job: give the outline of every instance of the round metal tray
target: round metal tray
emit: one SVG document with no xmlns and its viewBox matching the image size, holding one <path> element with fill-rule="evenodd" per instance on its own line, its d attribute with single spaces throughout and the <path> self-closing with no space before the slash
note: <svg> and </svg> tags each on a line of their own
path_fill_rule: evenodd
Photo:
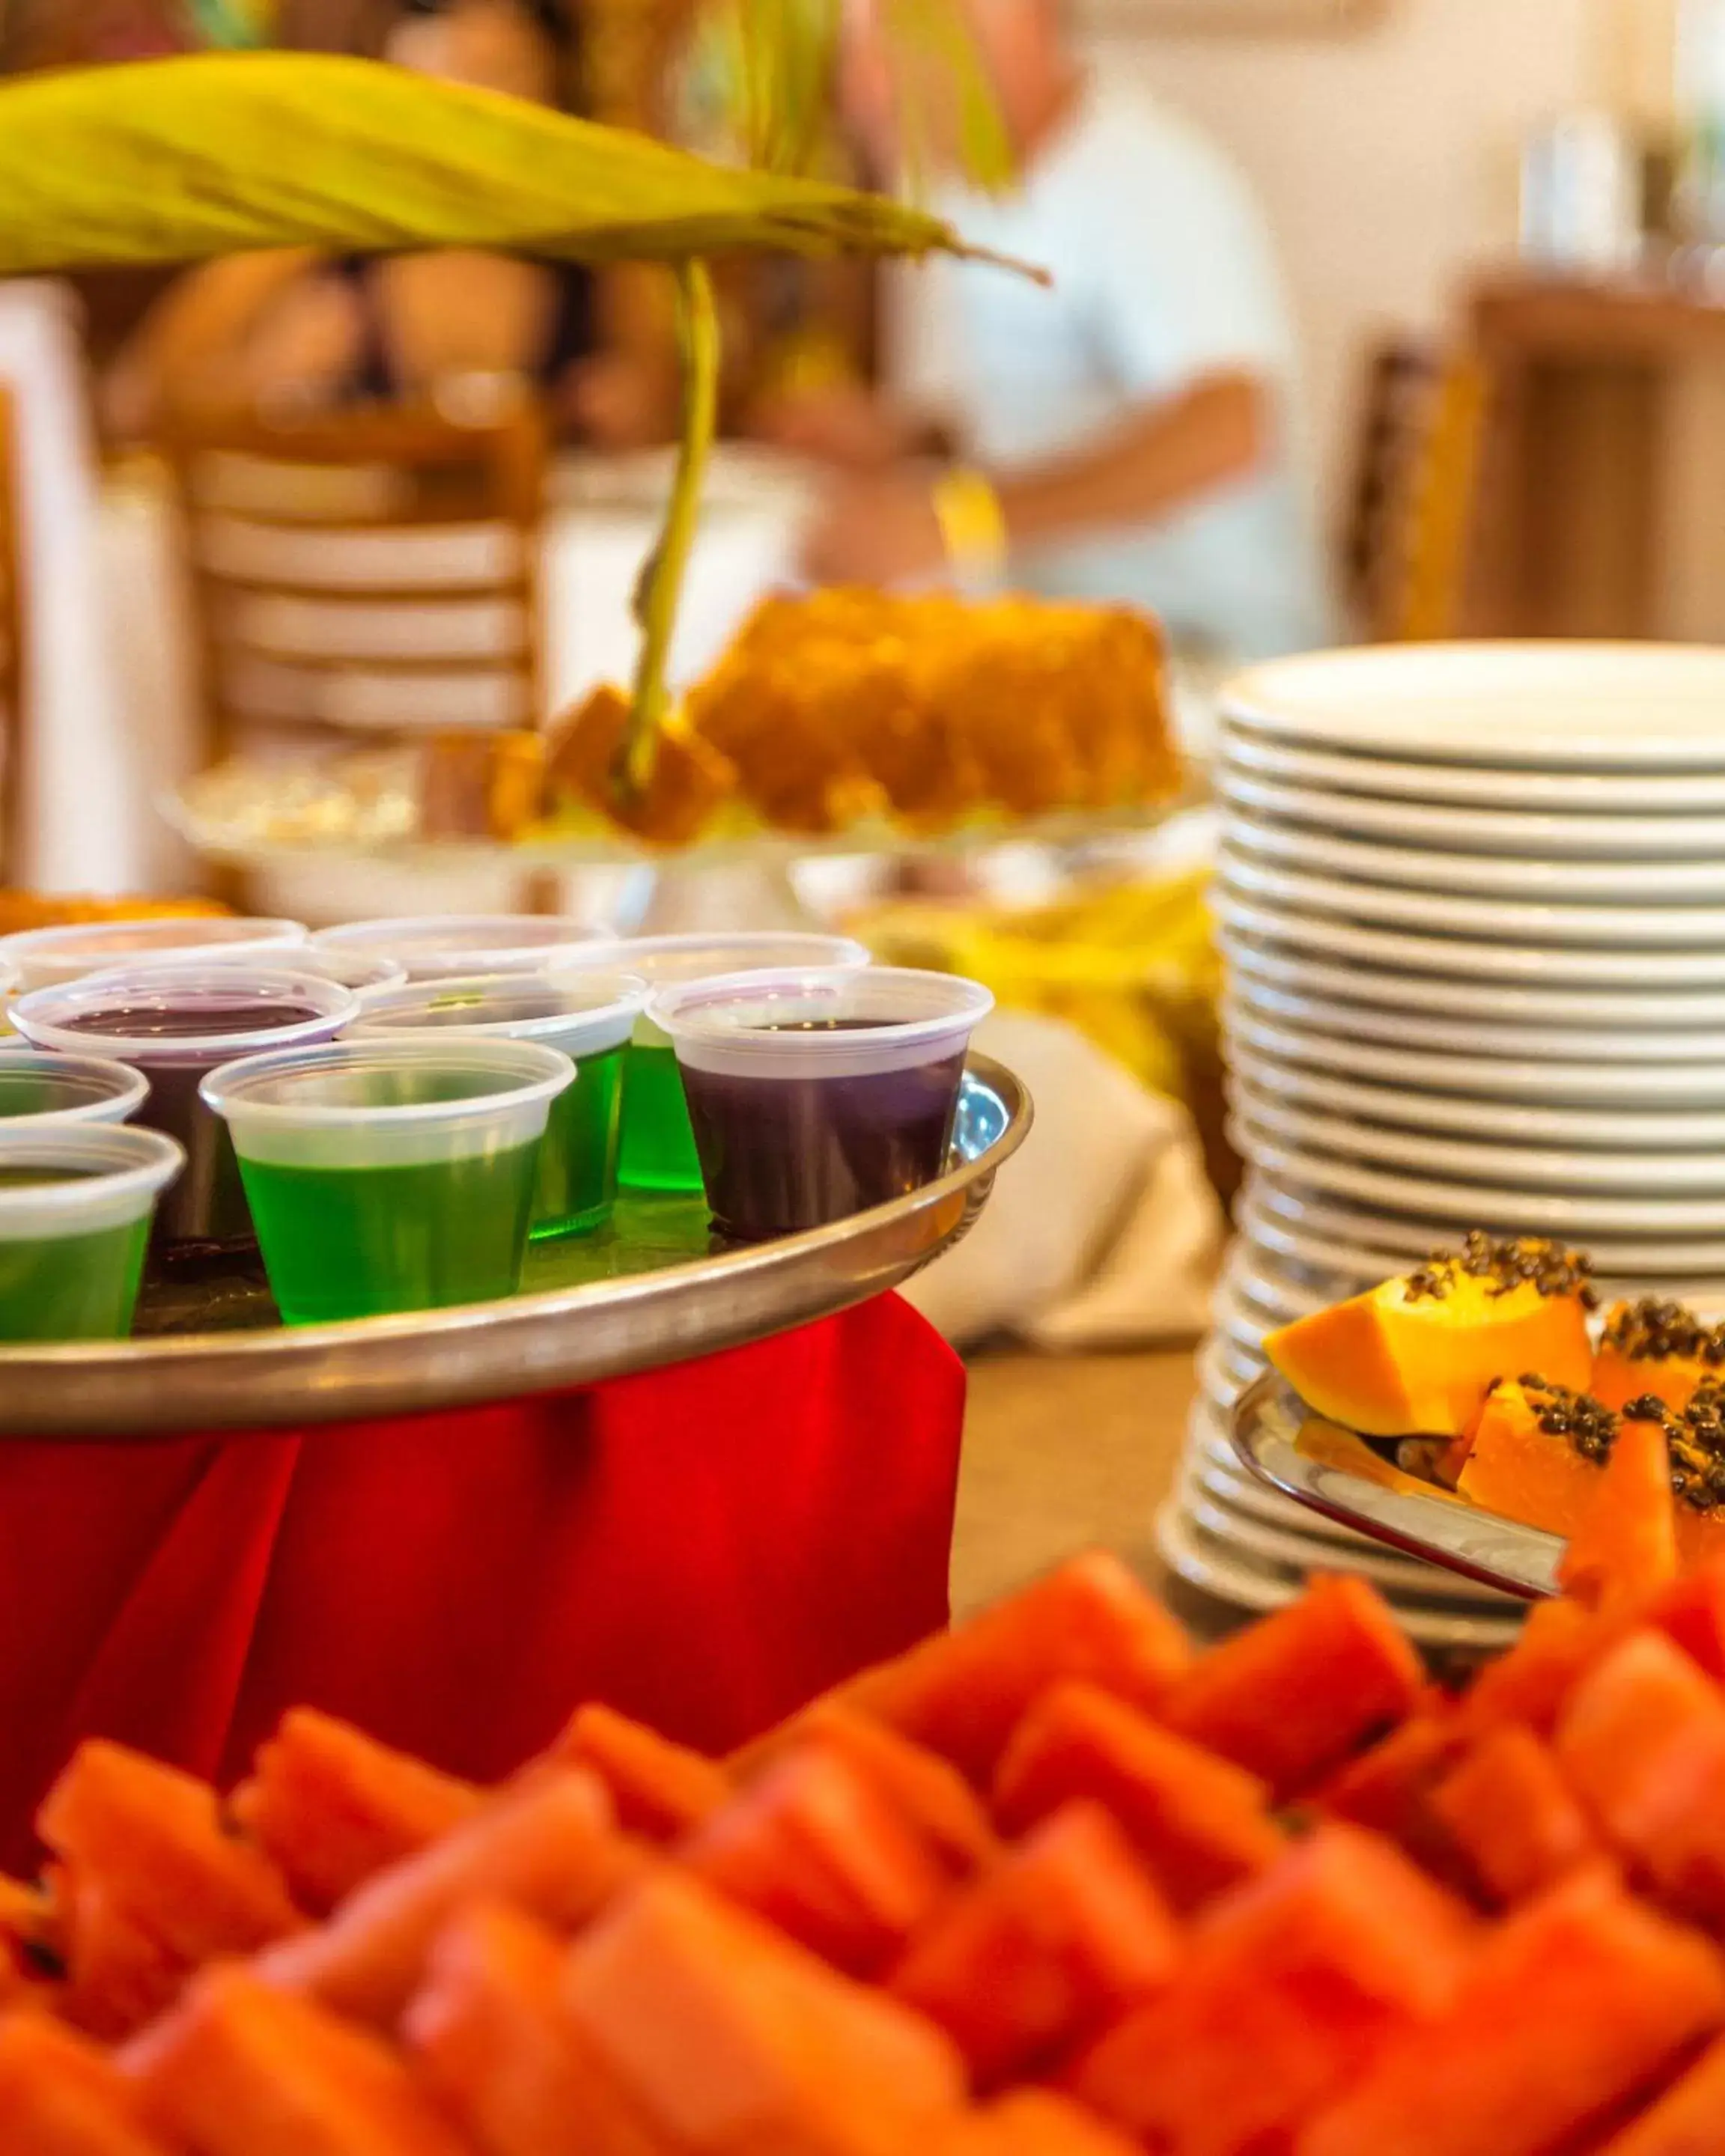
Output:
<svg viewBox="0 0 1725 2156">
<path fill-rule="evenodd" d="M 608 1231 L 533 1246 L 520 1294 L 507 1301 L 293 1331 L 281 1328 L 259 1273 L 237 1270 L 152 1284 L 140 1307 L 140 1336 L 122 1344 L 0 1348 L 0 1435 L 112 1440 L 300 1426 L 490 1404 L 631 1374 L 740 1346 L 839 1312 L 902 1283 L 961 1240 L 987 1204 L 997 1171 L 1022 1145 L 1033 1116 L 1026 1089 L 999 1063 L 973 1055 L 964 1081 L 948 1172 L 915 1194 L 826 1228 L 757 1246 L 723 1245 L 712 1238 L 705 1204 L 682 1198 L 624 1200 Z"/>
</svg>

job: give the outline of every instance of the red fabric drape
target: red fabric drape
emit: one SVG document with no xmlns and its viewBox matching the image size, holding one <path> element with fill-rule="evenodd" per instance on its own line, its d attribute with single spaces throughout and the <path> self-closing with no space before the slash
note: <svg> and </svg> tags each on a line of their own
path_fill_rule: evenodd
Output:
<svg viewBox="0 0 1725 2156">
<path fill-rule="evenodd" d="M 0 1863 L 16 1871 L 33 1861 L 28 1821 L 41 1794 L 81 1738 L 108 1734 L 213 1778 L 233 1779 L 287 1706 L 315 1703 L 457 1773 L 497 1777 L 547 1742 L 576 1702 L 599 1697 L 703 1748 L 727 1749 L 870 1661 L 894 1653 L 943 1623 L 964 1386 L 957 1358 L 907 1306 L 892 1296 L 751 1348 L 567 1395 L 444 1415 L 149 1444 L 0 1442 Z"/>
</svg>

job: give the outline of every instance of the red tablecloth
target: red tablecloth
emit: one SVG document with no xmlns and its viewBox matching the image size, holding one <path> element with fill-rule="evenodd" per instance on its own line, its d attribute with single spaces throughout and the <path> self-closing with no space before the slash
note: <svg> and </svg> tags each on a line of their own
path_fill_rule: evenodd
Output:
<svg viewBox="0 0 1725 2156">
<path fill-rule="evenodd" d="M 105 1733 L 216 1779 L 234 1777 L 287 1706 L 312 1702 L 452 1770 L 481 1778 L 505 1774 L 547 1742 L 576 1702 L 597 1697 L 704 1748 L 727 1749 L 868 1661 L 895 1652 L 942 1624 L 964 1392 L 962 1366 L 922 1318 L 890 1296 L 831 1321 L 745 1350 L 565 1396 L 448 1415 L 151 1444 L 0 1442 L 0 1866 L 28 1867 L 33 1806 L 80 1738 Z"/>
</svg>

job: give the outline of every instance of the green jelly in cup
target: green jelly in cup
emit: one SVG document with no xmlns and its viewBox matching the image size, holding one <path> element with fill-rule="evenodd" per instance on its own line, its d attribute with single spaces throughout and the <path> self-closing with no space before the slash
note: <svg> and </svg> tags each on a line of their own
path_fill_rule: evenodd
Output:
<svg viewBox="0 0 1725 2156">
<path fill-rule="evenodd" d="M 179 1145 L 158 1133 L 112 1125 L 34 1120 L 0 1129 L 0 1343 L 124 1339 L 131 1332 L 157 1199 L 183 1168 L 185 1155 Z"/>
<path fill-rule="evenodd" d="M 644 978 L 655 991 L 711 977 L 764 968 L 863 968 L 871 962 L 867 947 L 849 938 L 812 933 L 765 931 L 656 936 L 591 944 L 565 972 L 581 975 L 589 968 L 614 967 Z M 664 1031 L 643 1015 L 636 1023 L 625 1061 L 619 1182 L 624 1190 L 659 1194 L 699 1195 L 705 1186 L 675 1050 Z"/>
<path fill-rule="evenodd" d="M 201 1087 L 205 1103 L 228 1123 L 274 1295 L 286 1324 L 305 1325 L 501 1300 L 519 1286 L 549 1112 L 575 1079 L 570 1058 L 538 1043 L 451 1034 L 447 1039 L 369 1040 L 250 1058 L 213 1071 Z"/>
<path fill-rule="evenodd" d="M 576 976 L 483 975 L 438 981 L 372 997 L 349 1039 L 399 1039 L 424 1034 L 533 1040 L 561 1050 L 576 1064 L 576 1081 L 552 1106 L 541 1154 L 531 1234 L 536 1240 L 591 1232 L 609 1222 L 617 1194 L 624 1055 L 649 990 L 644 980 L 625 973 L 584 971 Z"/>
</svg>

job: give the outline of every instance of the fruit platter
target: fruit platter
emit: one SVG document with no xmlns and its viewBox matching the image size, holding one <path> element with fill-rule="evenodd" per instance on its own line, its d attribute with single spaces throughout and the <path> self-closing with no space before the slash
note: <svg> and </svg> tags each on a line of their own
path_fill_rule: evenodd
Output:
<svg viewBox="0 0 1725 2156">
<path fill-rule="evenodd" d="M 871 2156 L 912 2145 L 945 2156 L 1701 2156 L 1717 2148 L 1725 2090 L 1725 1575 L 1591 1565 L 1463 1691 L 1439 1690 L 1369 1585 L 1320 1578 L 1298 1603 L 1202 1654 L 1120 1563 L 1081 1557 L 1004 1604 L 841 1685 L 737 1754 L 709 1758 L 601 1706 L 588 1705 L 511 1779 L 480 1787 L 317 1712 L 290 1712 L 228 1793 L 110 1742 L 82 1745 L 39 1807 L 42 1880 L 0 1883 L 0 2108 L 16 2156 Z"/>
<path fill-rule="evenodd" d="M 1588 1257 L 1545 1240 L 1496 1240 L 1479 1233 L 1409 1273 L 1269 1334 L 1263 1346 L 1273 1370 L 1240 1398 L 1234 1412 L 1235 1446 L 1249 1468 L 1286 1496 L 1398 1549 L 1522 1597 L 1551 1596 L 1561 1584 L 1567 1545 L 1589 1520 L 1630 1544 L 1640 1537 L 1685 1571 L 1725 1558 L 1725 1332 L 1676 1301 L 1647 1297 L 1599 1311 Z"/>
</svg>

